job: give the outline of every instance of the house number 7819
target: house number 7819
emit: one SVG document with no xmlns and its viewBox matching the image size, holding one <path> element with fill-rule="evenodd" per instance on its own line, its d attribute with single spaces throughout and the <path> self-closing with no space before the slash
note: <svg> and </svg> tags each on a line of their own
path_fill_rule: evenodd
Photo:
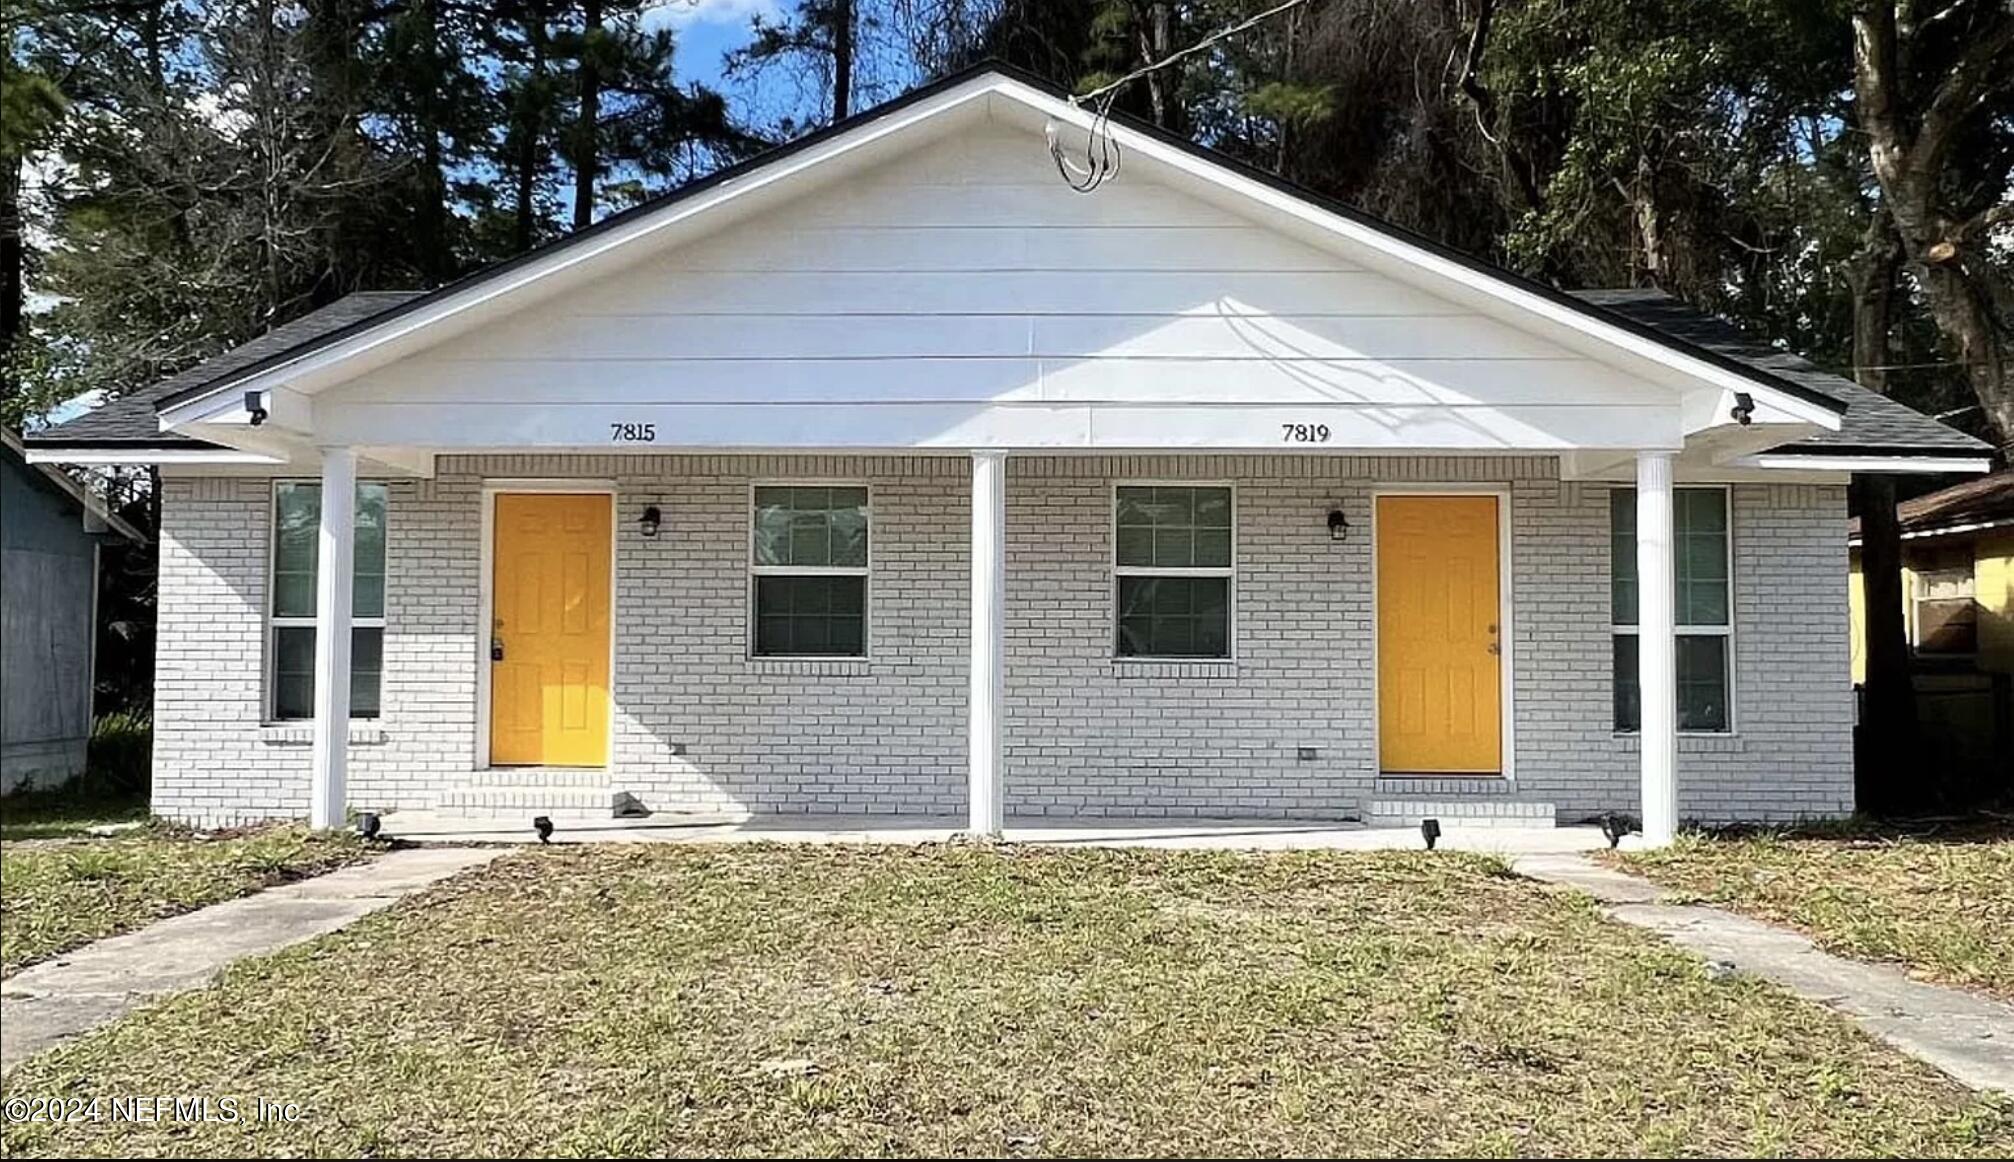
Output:
<svg viewBox="0 0 2014 1162">
<path fill-rule="evenodd" d="M 1282 423 L 1283 442 L 1292 443 L 1328 443 L 1331 437 L 1331 431 L 1327 424 Z"/>
</svg>

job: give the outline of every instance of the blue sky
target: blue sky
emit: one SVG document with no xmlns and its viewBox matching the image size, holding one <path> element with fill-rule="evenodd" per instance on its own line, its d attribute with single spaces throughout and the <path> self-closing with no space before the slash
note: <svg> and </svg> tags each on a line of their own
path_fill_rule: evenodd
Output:
<svg viewBox="0 0 2014 1162">
<path fill-rule="evenodd" d="M 758 15 L 776 18 L 784 12 L 786 0 L 660 0 L 645 13 L 645 25 L 652 27 L 668 25 L 674 30 L 676 45 L 675 65 L 680 83 L 698 83 L 724 91 L 735 102 L 737 111 L 747 116 L 756 98 L 753 85 L 729 82 L 721 72 L 725 54 L 748 43 L 751 20 Z"/>
</svg>

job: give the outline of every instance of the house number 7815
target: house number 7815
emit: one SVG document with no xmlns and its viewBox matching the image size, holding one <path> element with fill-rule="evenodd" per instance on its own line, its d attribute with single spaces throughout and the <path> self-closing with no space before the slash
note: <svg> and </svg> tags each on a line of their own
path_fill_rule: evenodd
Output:
<svg viewBox="0 0 2014 1162">
<path fill-rule="evenodd" d="M 656 442 L 655 423 L 635 423 L 611 422 L 611 442 Z"/>
<path fill-rule="evenodd" d="M 1283 442 L 1292 443 L 1328 443 L 1331 437 L 1331 431 L 1327 424 L 1282 423 Z"/>
</svg>

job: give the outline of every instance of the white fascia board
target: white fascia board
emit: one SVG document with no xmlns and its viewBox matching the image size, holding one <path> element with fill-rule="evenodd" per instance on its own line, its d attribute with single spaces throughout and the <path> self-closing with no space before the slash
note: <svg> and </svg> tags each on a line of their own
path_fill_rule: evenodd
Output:
<svg viewBox="0 0 2014 1162">
<path fill-rule="evenodd" d="M 1906 541 L 1934 539 L 1983 532 L 1988 532 L 2003 528 L 2014 527 L 2014 519 L 1995 519 L 1933 528 L 1902 532 L 1899 539 Z M 1861 547 L 1863 537 L 1856 533 L 1848 537 L 1849 547 L 1856 548 Z"/>
<path fill-rule="evenodd" d="M 578 245 L 565 246 L 502 277 L 491 278 L 343 340 L 255 374 L 220 383 L 202 394 L 161 411 L 162 430 L 179 430 L 183 425 L 242 410 L 243 393 L 287 383 L 306 394 L 317 387 L 304 381 L 337 365 L 374 353 L 376 367 L 416 347 L 439 342 L 495 314 L 528 287 L 567 272 L 576 272 L 614 252 L 758 191 L 773 189 L 828 161 L 883 142 L 923 122 L 986 98 L 1005 78 L 981 77 L 900 111 L 871 121 L 856 129 L 663 208 Z M 452 332 L 436 325 L 459 316 L 465 324 Z M 428 327 L 436 334 L 411 345 L 404 342 Z"/>
<path fill-rule="evenodd" d="M 1829 455 L 1818 453 L 1766 453 L 1734 459 L 1730 466 L 1747 468 L 1834 471 L 1853 473 L 1889 473 L 1912 474 L 1956 473 L 1982 474 L 1991 470 L 1991 461 L 1985 457 L 1922 455 L 1879 456 Z"/>
<path fill-rule="evenodd" d="M 158 448 L 154 449 L 73 447 L 41 449 L 30 447 L 25 457 L 31 464 L 61 464 L 118 466 L 127 465 L 210 464 L 282 464 L 288 462 L 283 458 L 245 452 L 229 448 Z"/>
<path fill-rule="evenodd" d="M 1689 380 L 1766 398 L 1790 416 L 1829 431 L 1840 428 L 1841 414 L 1758 380 L 1695 357 L 1365 225 L 1118 124 L 1107 125 L 1122 150 L 1135 151 L 1196 180 L 1230 190 L 1277 213 L 1319 227 L 1358 248 L 1392 260 L 1386 274 L 1422 273 L 1448 286 L 1482 296 L 1665 369 Z M 1093 114 L 1002 77 L 1001 93 L 1088 134 L 1092 127 Z"/>
</svg>

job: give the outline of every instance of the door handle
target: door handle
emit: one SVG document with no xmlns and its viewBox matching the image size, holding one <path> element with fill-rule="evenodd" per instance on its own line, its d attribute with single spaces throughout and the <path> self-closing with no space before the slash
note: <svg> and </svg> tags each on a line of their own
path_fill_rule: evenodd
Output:
<svg viewBox="0 0 2014 1162">
<path fill-rule="evenodd" d="M 1487 645 L 1487 652 L 1493 656 L 1500 655 L 1501 651 L 1499 643 L 1493 641 Z"/>
<path fill-rule="evenodd" d="M 501 637 L 493 637 L 490 649 L 490 654 L 492 662 L 502 662 L 505 657 L 505 648 Z"/>
</svg>

